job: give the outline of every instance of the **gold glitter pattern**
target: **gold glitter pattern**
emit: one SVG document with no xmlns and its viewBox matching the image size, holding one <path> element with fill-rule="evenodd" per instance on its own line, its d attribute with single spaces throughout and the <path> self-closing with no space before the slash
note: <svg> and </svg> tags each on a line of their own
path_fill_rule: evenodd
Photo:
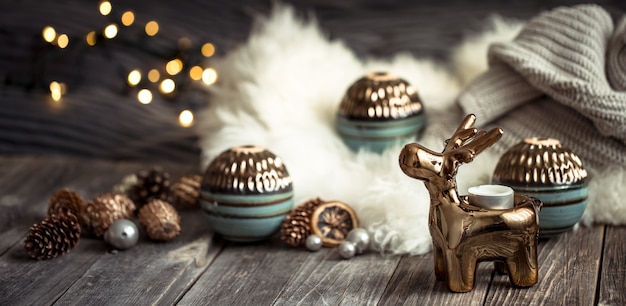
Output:
<svg viewBox="0 0 626 306">
<path fill-rule="evenodd" d="M 349 87 L 340 104 L 338 114 L 343 117 L 360 120 L 366 119 L 371 120 L 386 120 L 401 119 L 420 114 L 423 112 L 423 106 L 415 88 L 406 81 L 394 75 L 384 72 L 374 72 L 366 75 L 358 80 Z"/>
<path fill-rule="evenodd" d="M 527 138 L 518 144 L 510 148 L 500 159 L 494 171 L 493 181 L 502 184 L 508 184 L 516 186 L 557 186 L 578 184 L 582 184 L 586 181 L 588 174 L 584 167 L 581 159 L 567 147 L 561 145 L 560 141 L 552 138 Z"/>
<path fill-rule="evenodd" d="M 202 183 L 202 189 L 215 193 L 240 194 L 263 194 L 288 191 L 292 190 L 292 180 L 281 158 L 267 150 L 257 146 L 241 146 L 232 148 L 223 152 L 214 159 L 207 168 Z"/>
</svg>

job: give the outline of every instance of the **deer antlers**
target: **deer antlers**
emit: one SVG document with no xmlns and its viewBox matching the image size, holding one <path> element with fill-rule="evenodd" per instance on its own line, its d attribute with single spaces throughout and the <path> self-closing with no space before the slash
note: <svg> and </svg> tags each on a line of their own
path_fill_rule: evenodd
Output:
<svg viewBox="0 0 626 306">
<path fill-rule="evenodd" d="M 472 161 L 475 156 L 499 140 L 503 133 L 503 129 L 495 128 L 488 132 L 484 131 L 479 131 L 473 127 L 476 119 L 475 115 L 469 113 L 465 118 L 450 139 L 446 140 L 446 146 L 442 153 L 444 162 L 441 175 L 450 178 L 455 176 L 460 163 L 468 163 Z"/>
</svg>

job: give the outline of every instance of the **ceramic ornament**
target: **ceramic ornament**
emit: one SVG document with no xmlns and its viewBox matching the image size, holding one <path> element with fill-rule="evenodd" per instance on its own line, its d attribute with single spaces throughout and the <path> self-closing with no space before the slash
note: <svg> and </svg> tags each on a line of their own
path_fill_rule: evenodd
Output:
<svg viewBox="0 0 626 306">
<path fill-rule="evenodd" d="M 292 180 L 281 158 L 262 147 L 249 145 L 233 147 L 221 153 L 209 164 L 205 172 L 201 186 L 201 195 L 200 204 L 212 229 L 228 240 L 243 242 L 259 241 L 268 238 L 279 230 L 283 221 L 293 205 L 293 191 Z"/>
<path fill-rule="evenodd" d="M 540 237 L 545 238 L 557 235 L 569 230 L 579 221 L 585 210 L 587 203 L 589 177 L 581 159 L 568 148 L 562 145 L 558 139 L 533 137 L 525 139 L 505 152 L 500 159 L 493 173 L 492 182 L 509 186 L 517 192 L 538 198 L 544 203 L 539 216 L 540 224 Z"/>
<path fill-rule="evenodd" d="M 387 148 L 399 143 L 410 141 L 420 136 L 426 124 L 426 118 L 422 102 L 419 97 L 415 88 L 404 80 L 392 74 L 385 72 L 372 72 L 361 78 L 349 87 L 340 104 L 337 116 L 337 129 L 344 142 L 355 151 L 363 149 L 375 152 L 382 152 Z"/>
</svg>

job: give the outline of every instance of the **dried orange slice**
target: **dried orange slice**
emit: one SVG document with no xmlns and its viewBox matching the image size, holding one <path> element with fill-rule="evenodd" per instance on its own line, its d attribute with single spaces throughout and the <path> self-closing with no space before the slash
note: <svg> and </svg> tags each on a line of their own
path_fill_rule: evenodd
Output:
<svg viewBox="0 0 626 306">
<path fill-rule="evenodd" d="M 311 233 L 320 236 L 324 246 L 330 247 L 339 245 L 344 241 L 351 230 L 358 227 L 358 220 L 355 212 L 348 204 L 337 201 L 333 201 L 321 204 L 313 211 L 311 217 Z"/>
</svg>

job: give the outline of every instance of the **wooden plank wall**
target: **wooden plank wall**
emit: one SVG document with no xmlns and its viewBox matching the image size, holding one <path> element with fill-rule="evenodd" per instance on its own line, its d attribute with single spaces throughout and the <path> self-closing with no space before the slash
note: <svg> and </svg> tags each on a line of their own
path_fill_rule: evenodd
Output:
<svg viewBox="0 0 626 306">
<path fill-rule="evenodd" d="M 133 91 L 125 86 L 125 76 L 131 69 L 139 68 L 143 71 L 162 66 L 174 53 L 179 38 L 188 37 L 197 45 L 209 41 L 216 45 L 218 55 L 223 55 L 245 42 L 254 18 L 269 13 L 273 0 L 207 1 L 194 0 L 181 2 L 162 0 L 111 1 L 118 11 L 133 9 L 138 27 L 121 28 L 117 38 L 90 48 L 70 48 L 64 53 L 41 40 L 41 29 L 50 24 L 60 33 L 69 33 L 73 39 L 70 45 L 79 44 L 87 32 L 101 29 L 112 20 L 97 13 L 97 1 L 69 0 L 64 1 L 40 0 L 0 1 L 0 98 L 3 106 L 0 110 L 0 154 L 48 154 L 99 157 L 108 159 L 159 160 L 199 163 L 199 149 L 195 142 L 202 131 L 179 127 L 177 120 L 178 112 L 185 108 L 200 109 L 211 101 L 202 89 L 174 101 L 156 97 L 150 105 L 139 105 Z M 526 1 L 411 1 L 407 0 L 375 1 L 290 0 L 302 18 L 317 18 L 322 29 L 330 38 L 342 40 L 361 57 L 390 57 L 400 52 L 435 59 L 445 66 L 451 50 L 467 35 L 478 32 L 484 27 L 486 18 L 493 14 L 525 20 L 546 9 L 581 2 L 576 0 Z M 48 84 L 54 80 L 68 82 L 68 92 L 58 104 L 49 98 Z M 617 17 L 626 12 L 626 2 L 618 0 L 594 0 Z M 142 33 L 142 25 L 153 18 L 161 23 L 160 32 L 154 39 L 147 39 Z"/>
</svg>

